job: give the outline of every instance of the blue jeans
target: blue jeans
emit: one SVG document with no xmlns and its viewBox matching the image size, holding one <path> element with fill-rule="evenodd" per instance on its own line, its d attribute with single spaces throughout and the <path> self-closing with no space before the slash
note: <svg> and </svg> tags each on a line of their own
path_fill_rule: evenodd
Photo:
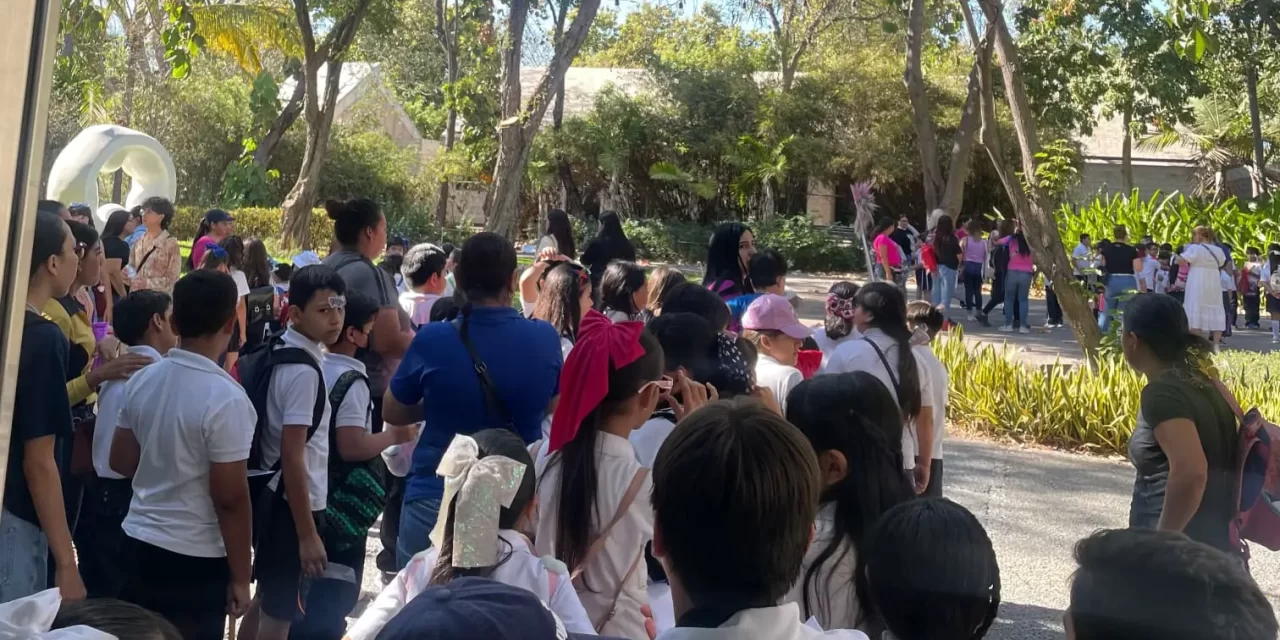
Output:
<svg viewBox="0 0 1280 640">
<path fill-rule="evenodd" d="M 48 545 L 46 536 L 38 525 L 26 521 L 0 508 L 0 602 L 8 602 L 35 594 L 46 589 L 48 585 Z"/>
<path fill-rule="evenodd" d="M 442 498 L 424 498 L 405 502 L 401 508 L 399 531 L 396 547 L 397 564 L 401 570 L 406 566 L 415 554 L 430 547 L 430 535 L 440 514 Z"/>
<path fill-rule="evenodd" d="M 1136 277 L 1131 274 L 1113 274 L 1106 277 L 1105 285 L 1105 308 L 1099 315 L 1098 323 L 1101 330 L 1105 332 L 1108 328 L 1111 315 L 1119 303 L 1119 297 L 1137 291 L 1137 284 Z"/>
<path fill-rule="evenodd" d="M 957 270 L 942 265 L 938 265 L 938 272 L 932 290 L 932 302 L 935 307 L 940 305 L 944 307 L 945 311 L 950 311 L 956 283 L 957 274 Z"/>
<path fill-rule="evenodd" d="M 1021 320 L 1022 326 L 1029 327 L 1029 292 L 1032 279 L 1032 273 L 1028 271 L 1020 271 L 1010 269 L 1006 274 L 1004 283 L 1005 289 L 1004 311 L 1005 321 L 1005 326 L 1013 326 L 1015 315 Z"/>
</svg>

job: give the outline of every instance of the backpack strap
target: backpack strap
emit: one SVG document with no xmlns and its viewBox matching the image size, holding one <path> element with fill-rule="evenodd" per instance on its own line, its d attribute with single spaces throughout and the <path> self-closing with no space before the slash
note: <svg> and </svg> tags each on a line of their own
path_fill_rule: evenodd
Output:
<svg viewBox="0 0 1280 640">
<path fill-rule="evenodd" d="M 310 441 L 317 431 L 323 418 L 326 399 L 323 375 L 319 365 L 311 355 L 302 348 L 294 347 L 284 347 L 273 350 L 270 356 L 270 373 L 268 373 L 268 388 L 269 381 L 277 367 L 282 365 L 297 364 L 306 365 L 314 371 L 317 377 L 317 392 L 313 412 L 313 419 L 307 430 L 306 443 Z M 282 461 L 278 458 L 268 471 L 274 472 L 279 471 Z"/>
<path fill-rule="evenodd" d="M 610 532 L 627 513 L 639 494 L 651 470 L 642 467 L 636 471 L 631 483 L 621 500 L 613 517 L 588 548 L 577 568 L 571 572 L 570 579 L 576 581 L 582 574 L 592 559 L 602 550 Z M 644 557 L 643 545 L 629 568 L 617 585 L 612 596 L 609 610 L 603 619 L 592 622 L 597 632 L 604 628 L 615 615 L 618 602 L 625 586 L 631 579 Z"/>
<path fill-rule="evenodd" d="M 342 373 L 328 393 L 329 403 L 331 408 L 329 436 L 330 446 L 329 455 L 330 467 L 345 461 L 338 452 L 336 434 L 338 426 L 337 422 L 339 410 L 352 386 L 358 381 L 362 381 L 368 386 L 368 379 L 367 375 L 355 369 L 351 369 Z M 371 397 L 366 412 L 366 420 L 372 407 Z"/>
<path fill-rule="evenodd" d="M 479 382 L 486 407 L 486 411 L 491 410 L 497 414 L 503 428 L 514 432 L 516 429 L 512 416 L 503 402 L 485 364 L 475 349 L 473 344 L 469 338 L 469 315 L 463 315 L 450 322 L 458 332 L 461 342 L 471 358 L 478 382 Z"/>
</svg>

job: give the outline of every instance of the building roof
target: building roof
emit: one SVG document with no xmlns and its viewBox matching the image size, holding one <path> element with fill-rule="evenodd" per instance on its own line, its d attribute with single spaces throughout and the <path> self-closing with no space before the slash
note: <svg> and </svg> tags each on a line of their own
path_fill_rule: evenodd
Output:
<svg viewBox="0 0 1280 640">
<path fill-rule="evenodd" d="M 1119 161 L 1123 155 L 1124 128 L 1122 117 L 1118 115 L 1111 118 L 1100 118 L 1091 135 L 1082 137 L 1080 141 L 1083 159 L 1087 162 L 1092 161 Z M 1135 138 L 1132 152 L 1133 162 L 1154 164 L 1185 163 L 1195 161 L 1197 150 L 1187 145 L 1177 144 L 1161 150 L 1141 148 Z"/>
<path fill-rule="evenodd" d="M 380 65 L 376 63 L 358 62 L 343 62 L 342 67 L 342 72 L 339 83 L 338 103 L 343 103 L 345 98 L 352 94 L 365 80 L 371 76 L 380 77 Z M 281 102 L 286 102 L 291 98 L 297 82 L 290 76 L 280 85 L 278 97 Z M 328 68 L 327 62 L 317 70 L 317 81 L 320 86 L 325 86 L 327 82 Z"/>
<path fill-rule="evenodd" d="M 649 71 L 642 69 L 582 67 L 570 67 L 565 73 L 565 100 L 564 113 L 566 117 L 583 115 L 593 108 L 596 96 L 607 87 L 611 85 L 631 97 L 645 92 L 650 79 Z M 521 100 L 526 102 L 535 91 L 539 82 L 546 71 L 547 67 L 521 67 Z M 546 116 L 547 121 L 552 117 L 550 104 Z"/>
</svg>

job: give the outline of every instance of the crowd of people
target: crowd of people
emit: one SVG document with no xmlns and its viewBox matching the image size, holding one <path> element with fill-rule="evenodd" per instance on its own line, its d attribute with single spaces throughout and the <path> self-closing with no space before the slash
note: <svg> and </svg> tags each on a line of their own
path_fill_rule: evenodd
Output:
<svg viewBox="0 0 1280 640">
<path fill-rule="evenodd" d="M 909 256 L 874 238 L 886 282 L 834 284 L 827 296 L 823 326 L 808 328 L 797 316 L 785 255 L 756 245 L 752 228 L 733 222 L 715 229 L 700 283 L 673 269 L 640 267 L 616 215 L 607 213 L 579 261 L 568 216 L 553 211 L 532 265 L 522 270 L 507 238 L 479 232 L 455 248 L 388 238 L 386 219 L 373 201 L 326 202 L 336 237 L 326 258 L 308 251 L 274 266 L 260 241 L 236 237 L 233 215 L 208 211 L 185 267 L 169 228 L 172 204 L 151 198 L 135 212 L 112 211 L 102 236 L 55 202 L 37 214 L 0 538 L 0 601 L 58 608 L 52 626 L 96 629 L 123 638 L 222 639 L 230 615 L 241 639 L 369 639 L 605 636 L 638 640 L 858 638 L 968 640 L 985 637 L 999 613 L 1002 581 L 994 546 L 976 516 L 944 496 L 943 450 L 949 378 L 930 346 L 944 330 L 952 285 L 934 302 L 908 301 L 901 287 Z M 1124 354 L 1149 379 L 1131 448 L 1138 471 L 1129 530 L 1101 532 L 1079 543 L 1067 625 L 1071 639 L 1275 638 L 1276 616 L 1238 557 L 1228 532 L 1236 407 L 1195 363 L 1206 345 L 1186 322 L 1168 322 L 1171 297 L 1137 296 L 1124 313 Z M 973 226 L 959 238 L 946 218 L 930 243 L 938 278 L 974 283 L 991 250 Z M 1027 318 L 1029 246 L 1016 228 L 1002 223 L 1003 275 L 1008 326 Z M 378 519 L 385 585 L 362 585 L 367 540 Z M 349 626 L 362 588 L 381 592 Z M 41 592 L 57 586 L 61 605 Z"/>
</svg>

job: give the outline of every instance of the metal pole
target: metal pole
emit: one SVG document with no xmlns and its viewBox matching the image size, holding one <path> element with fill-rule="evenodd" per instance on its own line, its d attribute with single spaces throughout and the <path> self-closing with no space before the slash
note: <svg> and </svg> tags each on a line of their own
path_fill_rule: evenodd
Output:
<svg viewBox="0 0 1280 640">
<path fill-rule="evenodd" d="M 29 271 L 30 249 L 43 162 L 49 95 L 61 0 L 0 0 L 0 88 L 0 155 L 0 246 L 0 321 L 0 439 L 0 490 L 2 494 L 10 442 L 13 406 Z"/>
</svg>

